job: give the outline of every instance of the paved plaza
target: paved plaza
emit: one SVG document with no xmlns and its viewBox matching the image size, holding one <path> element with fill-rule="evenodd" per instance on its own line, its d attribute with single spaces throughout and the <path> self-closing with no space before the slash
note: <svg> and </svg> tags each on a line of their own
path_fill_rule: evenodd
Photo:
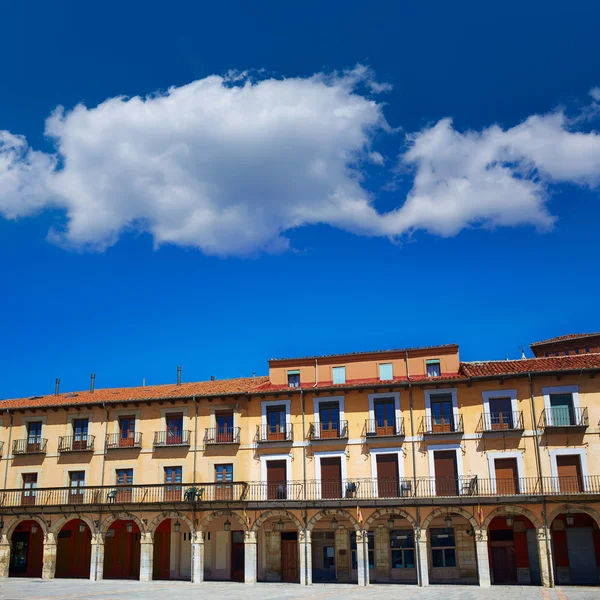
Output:
<svg viewBox="0 0 600 600">
<path fill-rule="evenodd" d="M 298 599 L 315 600 L 327 600 L 338 597 L 346 599 L 383 600 L 400 598 L 406 600 L 521 600 L 597 600 L 600 596 L 600 589 L 591 587 L 571 587 L 548 589 L 538 587 L 502 586 L 483 589 L 472 586 L 449 586 L 439 585 L 422 588 L 400 585 L 373 585 L 366 588 L 345 584 L 317 584 L 307 587 L 292 584 L 266 583 L 255 584 L 206 582 L 196 585 L 184 582 L 158 581 L 143 583 L 136 581 L 112 581 L 91 582 L 84 580 L 57 579 L 48 581 L 37 579 L 13 579 L 0 579 L 0 600 L 39 599 L 43 600 L 76 599 L 119 599 L 137 598 L 147 600 L 174 598 L 178 600 L 188 600 L 211 597 L 221 600 L 235 599 L 254 600 Z"/>
</svg>

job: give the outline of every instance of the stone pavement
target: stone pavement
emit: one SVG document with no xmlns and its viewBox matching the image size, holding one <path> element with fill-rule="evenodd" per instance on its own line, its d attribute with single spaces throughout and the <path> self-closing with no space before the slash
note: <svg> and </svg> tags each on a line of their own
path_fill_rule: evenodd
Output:
<svg viewBox="0 0 600 600">
<path fill-rule="evenodd" d="M 185 582 L 154 581 L 150 582 L 108 580 L 97 582 L 78 580 L 57 579 L 46 581 L 39 579 L 0 579 L 0 600 L 38 599 L 43 600 L 97 600 L 101 599 L 124 600 L 135 598 L 146 600 L 162 599 L 193 600 L 210 597 L 220 600 L 277 600 L 281 599 L 300 600 L 329 600 L 334 597 L 352 600 L 383 600 L 400 598 L 406 600 L 599 600 L 600 588 L 586 587 L 570 587 L 550 589 L 537 587 L 501 586 L 484 589 L 472 586 L 449 586 L 439 585 L 421 588 L 415 586 L 378 584 L 363 588 L 354 585 L 338 584 L 317 584 L 307 587 L 292 584 L 266 583 L 251 585 L 227 582 L 207 582 L 196 585 Z"/>
</svg>

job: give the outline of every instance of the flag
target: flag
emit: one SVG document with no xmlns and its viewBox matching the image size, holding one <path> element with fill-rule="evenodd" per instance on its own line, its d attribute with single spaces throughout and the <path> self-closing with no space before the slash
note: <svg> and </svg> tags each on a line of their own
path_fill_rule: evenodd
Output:
<svg viewBox="0 0 600 600">
<path fill-rule="evenodd" d="M 480 527 L 482 527 L 483 523 L 483 512 L 482 508 L 480 504 L 478 504 L 477 508 L 477 512 L 479 524 Z"/>
<path fill-rule="evenodd" d="M 362 526 L 363 521 L 363 517 L 362 512 L 358 504 L 357 505 L 356 512 L 358 521 Z"/>
<path fill-rule="evenodd" d="M 250 519 L 247 513 L 245 506 L 243 510 L 244 516 L 244 517 L 248 526 L 250 526 Z"/>
</svg>

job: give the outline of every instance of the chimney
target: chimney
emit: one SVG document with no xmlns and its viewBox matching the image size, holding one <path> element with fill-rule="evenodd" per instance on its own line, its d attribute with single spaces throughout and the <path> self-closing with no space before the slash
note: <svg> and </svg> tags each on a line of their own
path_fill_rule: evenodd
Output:
<svg viewBox="0 0 600 600">
<path fill-rule="evenodd" d="M 181 385 L 181 372 L 182 368 L 183 367 L 179 366 L 177 368 L 177 385 Z"/>
<path fill-rule="evenodd" d="M 91 376 L 90 389 L 90 393 L 94 393 L 95 385 L 95 373 L 92 373 Z"/>
<path fill-rule="evenodd" d="M 142 386 L 145 387 L 146 385 L 146 378 L 144 377 L 143 379 Z"/>
<path fill-rule="evenodd" d="M 55 383 L 55 395 L 58 396 L 60 392 L 59 390 L 60 388 L 60 378 L 56 378 Z"/>
<path fill-rule="evenodd" d="M 256 380 L 256 372 L 253 371 L 252 378 L 254 380 Z"/>
<path fill-rule="evenodd" d="M 527 358 L 524 350 L 523 346 L 520 347 L 521 351 L 521 359 L 524 360 Z"/>
<path fill-rule="evenodd" d="M 213 375 L 211 375 L 210 379 L 211 381 L 215 381 L 215 376 Z"/>
</svg>

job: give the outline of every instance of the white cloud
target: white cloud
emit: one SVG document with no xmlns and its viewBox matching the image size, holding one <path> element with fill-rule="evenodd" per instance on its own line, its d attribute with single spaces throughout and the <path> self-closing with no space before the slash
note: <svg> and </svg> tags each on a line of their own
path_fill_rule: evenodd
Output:
<svg viewBox="0 0 600 600">
<path fill-rule="evenodd" d="M 470 226 L 511 226 L 527 224 L 548 230 L 555 220 L 546 207 L 550 185 L 560 181 L 595 187 L 600 183 L 600 138 L 597 133 L 577 131 L 561 111 L 528 117 L 523 123 L 505 130 L 495 125 L 482 131 L 458 132 L 448 118 L 407 137 L 408 144 L 399 160 L 414 177 L 413 187 L 407 198 L 398 198 L 398 209 L 384 214 L 377 212 L 364 181 L 365 167 L 383 169 L 390 162 L 373 148 L 376 134 L 392 132 L 384 119 L 383 106 L 368 95 L 390 90 L 388 85 L 375 82 L 372 71 L 360 65 L 346 72 L 305 78 L 275 79 L 234 72 L 225 77 L 213 76 L 145 98 L 110 98 L 93 109 L 80 105 L 68 112 L 59 107 L 46 121 L 46 133 L 56 144 L 56 155 L 33 151 L 22 137 L 0 131 L 0 213 L 7 218 L 26 217 L 47 206 L 61 207 L 67 214 L 66 230 L 50 232 L 51 240 L 66 246 L 101 250 L 116 242 L 124 230 L 149 231 L 157 245 L 169 243 L 195 247 L 210 255 L 243 255 L 263 251 L 280 251 L 288 248 L 286 230 L 321 222 L 362 235 L 395 237 L 418 228 L 446 237 Z"/>
<path fill-rule="evenodd" d="M 597 102 L 600 102 L 600 87 L 595 87 L 591 89 L 589 93 L 593 100 Z"/>
</svg>

